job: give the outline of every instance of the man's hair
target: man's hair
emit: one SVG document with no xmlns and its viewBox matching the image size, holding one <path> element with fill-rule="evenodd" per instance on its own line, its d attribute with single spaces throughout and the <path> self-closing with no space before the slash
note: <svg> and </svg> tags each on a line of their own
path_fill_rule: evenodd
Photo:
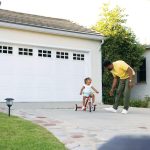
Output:
<svg viewBox="0 0 150 150">
<path fill-rule="evenodd" d="M 93 80 L 89 77 L 88 77 L 84 79 L 84 80 L 85 85 L 88 80 Z"/>
<path fill-rule="evenodd" d="M 104 60 L 103 65 L 105 67 L 107 67 L 113 63 L 109 60 Z"/>
</svg>

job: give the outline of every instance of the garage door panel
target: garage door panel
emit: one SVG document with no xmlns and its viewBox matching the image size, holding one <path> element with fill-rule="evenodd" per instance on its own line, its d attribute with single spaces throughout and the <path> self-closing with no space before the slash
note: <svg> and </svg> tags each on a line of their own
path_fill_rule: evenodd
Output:
<svg viewBox="0 0 150 150">
<path fill-rule="evenodd" d="M 26 102 L 59 101 L 72 101 L 81 100 L 81 96 L 79 94 L 81 87 L 83 83 L 83 79 L 89 74 L 87 71 L 88 66 L 87 61 L 75 60 L 72 59 L 73 52 L 69 52 L 69 59 L 59 59 L 55 57 L 56 51 L 52 51 L 53 58 L 38 57 L 37 52 L 38 48 L 33 48 L 33 56 L 28 56 L 18 55 L 17 49 L 18 48 L 14 49 L 14 54 L 10 56 L 6 55 L 0 55 L 0 65 L 1 69 L 0 78 L 0 98 L 3 99 L 7 97 L 13 97 L 17 101 L 22 102 Z M 89 55 L 85 53 L 85 60 Z"/>
</svg>

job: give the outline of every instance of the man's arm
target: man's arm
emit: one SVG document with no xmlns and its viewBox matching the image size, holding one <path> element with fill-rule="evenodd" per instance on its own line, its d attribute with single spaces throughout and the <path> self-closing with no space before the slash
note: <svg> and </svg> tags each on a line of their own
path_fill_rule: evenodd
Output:
<svg viewBox="0 0 150 150">
<path fill-rule="evenodd" d="M 128 66 L 127 72 L 129 76 L 129 80 L 131 80 L 132 82 L 133 76 L 133 72 L 131 68 L 129 67 Z"/>
<path fill-rule="evenodd" d="M 131 87 L 132 89 L 133 85 L 133 72 L 131 68 L 129 67 L 128 66 L 127 72 L 129 76 L 129 87 Z"/>
<path fill-rule="evenodd" d="M 81 96 L 85 87 L 83 86 L 80 91 L 80 94 Z"/>
<path fill-rule="evenodd" d="M 97 90 L 92 86 L 91 88 L 97 93 L 99 93 L 98 90 Z"/>
<path fill-rule="evenodd" d="M 112 85 L 112 87 L 109 93 L 111 97 L 112 96 L 114 95 L 114 91 L 117 85 L 118 81 L 118 77 L 114 77 Z"/>
</svg>

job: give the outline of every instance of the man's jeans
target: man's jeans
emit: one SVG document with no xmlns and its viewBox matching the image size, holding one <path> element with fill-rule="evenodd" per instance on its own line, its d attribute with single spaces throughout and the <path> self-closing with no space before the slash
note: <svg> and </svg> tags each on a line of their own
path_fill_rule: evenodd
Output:
<svg viewBox="0 0 150 150">
<path fill-rule="evenodd" d="M 119 104 L 119 101 L 122 95 L 123 95 L 124 105 L 124 109 L 128 110 L 129 106 L 130 98 L 131 88 L 129 86 L 129 79 L 120 79 L 118 88 L 116 92 L 115 101 L 114 105 L 113 106 L 114 109 L 117 109 Z"/>
</svg>

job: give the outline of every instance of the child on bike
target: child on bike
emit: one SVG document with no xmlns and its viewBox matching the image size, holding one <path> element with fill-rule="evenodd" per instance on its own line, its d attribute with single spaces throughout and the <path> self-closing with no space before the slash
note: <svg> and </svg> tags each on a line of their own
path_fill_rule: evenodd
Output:
<svg viewBox="0 0 150 150">
<path fill-rule="evenodd" d="M 94 105 L 95 100 L 95 96 L 92 92 L 92 90 L 98 94 L 99 92 L 91 85 L 92 81 L 92 79 L 88 77 L 84 79 L 84 83 L 85 83 L 81 89 L 80 94 L 81 96 L 83 93 L 83 105 L 82 110 L 84 110 L 86 106 L 85 105 L 85 101 L 87 97 L 91 97 L 92 99 L 92 105 Z"/>
</svg>

